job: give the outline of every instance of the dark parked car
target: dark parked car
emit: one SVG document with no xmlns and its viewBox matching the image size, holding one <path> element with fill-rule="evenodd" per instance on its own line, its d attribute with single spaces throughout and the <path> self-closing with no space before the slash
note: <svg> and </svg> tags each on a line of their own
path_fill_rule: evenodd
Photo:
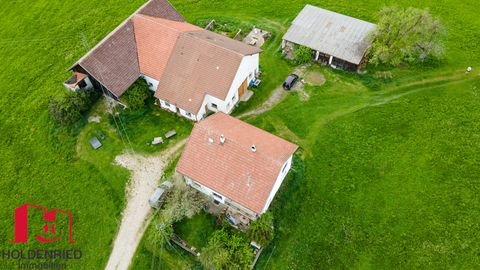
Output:
<svg viewBox="0 0 480 270">
<path fill-rule="evenodd" d="M 286 79 L 283 84 L 283 88 L 286 90 L 290 90 L 295 84 L 298 81 L 299 77 L 298 75 L 294 74 L 290 74 Z"/>
</svg>

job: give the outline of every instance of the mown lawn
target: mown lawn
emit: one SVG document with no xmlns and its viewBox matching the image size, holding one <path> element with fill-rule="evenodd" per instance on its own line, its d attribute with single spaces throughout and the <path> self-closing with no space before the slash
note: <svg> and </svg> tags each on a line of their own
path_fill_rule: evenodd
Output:
<svg viewBox="0 0 480 270">
<path fill-rule="evenodd" d="M 115 1 L 74 1 L 56 2 L 41 0 L 37 1 L 4 2 L 0 11 L 0 85 L 1 92 L 0 103 L 0 206 L 0 248 L 5 249 L 78 249 L 83 251 L 83 259 L 67 263 L 75 269 L 102 269 L 106 263 L 111 249 L 111 245 L 119 224 L 121 211 L 124 205 L 125 185 L 130 177 L 128 171 L 112 164 L 114 157 L 126 149 L 132 149 L 137 152 L 150 152 L 162 150 L 166 145 L 153 148 L 145 144 L 155 136 L 160 136 L 171 129 L 177 129 L 178 135 L 174 141 L 184 138 L 189 132 L 191 125 L 178 120 L 163 111 L 150 109 L 138 115 L 126 114 L 123 122 L 132 143 L 124 144 L 115 125 L 110 123 L 108 117 L 103 113 L 101 123 L 87 123 L 86 117 L 72 129 L 62 129 L 55 127 L 48 116 L 47 107 L 49 100 L 66 92 L 62 83 L 70 74 L 65 70 L 87 51 L 79 35 L 84 33 L 90 46 L 94 45 L 140 5 L 142 0 L 125 2 L 120 5 Z M 58 208 L 73 212 L 73 245 L 67 242 L 67 231 L 60 227 L 56 228 L 64 237 L 60 243 L 50 244 L 37 244 L 33 237 L 40 231 L 43 221 L 36 218 L 30 224 L 31 240 L 29 244 L 13 245 L 9 241 L 13 239 L 13 209 L 25 203 L 38 204 L 51 209 Z M 94 152 L 87 141 L 101 130 L 106 136 L 103 147 Z M 10 269 L 16 265 L 15 261 L 1 260 L 0 269 Z M 101 114 L 103 110 L 100 102 L 92 113 Z M 79 13 L 74 8 L 79 6 L 88 11 Z"/>
<path fill-rule="evenodd" d="M 476 76 L 475 80 L 463 80 L 450 85 L 423 88 L 417 85 L 420 92 L 412 92 L 384 104 L 377 98 L 364 98 L 364 102 L 348 103 L 351 96 L 342 98 L 338 86 L 329 84 L 312 90 L 312 100 L 303 103 L 293 96 L 270 112 L 250 121 L 280 134 L 294 134 L 304 150 L 305 172 L 294 181 L 288 181 L 273 206 L 278 232 L 277 237 L 261 259 L 259 269 L 291 268 L 296 269 L 345 268 L 393 269 L 432 268 L 476 268 L 480 262 L 478 255 L 480 247 L 478 216 L 480 204 L 476 195 L 480 187 L 479 149 L 480 85 Z M 344 100 L 345 104 L 337 104 L 341 113 L 329 112 L 323 100 L 339 101 Z M 303 106 L 320 108 L 307 124 Z M 353 107 L 342 111 L 343 105 Z M 290 106 L 295 102 L 300 106 Z"/>
<path fill-rule="evenodd" d="M 199 250 L 207 245 L 208 240 L 212 233 L 217 229 L 216 222 L 216 217 L 206 213 L 203 211 L 189 219 L 180 222 L 174 225 L 174 230 L 177 235 L 182 239 Z"/>
<path fill-rule="evenodd" d="M 275 241 L 264 251 L 258 269 L 381 268 L 478 268 L 479 262 L 479 156 L 479 80 L 465 80 L 463 70 L 472 64 L 476 75 L 480 61 L 480 20 L 477 15 L 479 4 L 473 0 L 418 1 L 401 0 L 394 3 L 401 6 L 429 7 L 446 25 L 448 33 L 446 43 L 447 57 L 443 62 L 420 67 L 394 69 L 392 82 L 380 83 L 371 79 L 372 71 L 365 77 L 320 69 L 328 78 L 323 87 L 309 87 L 310 100 L 302 102 L 293 94 L 270 112 L 249 121 L 300 144 L 305 171 L 284 186 L 273 206 L 278 231 Z M 0 236 L 2 248 L 19 248 L 9 243 L 12 238 L 13 208 L 27 202 L 73 211 L 75 244 L 43 245 L 33 243 L 21 248 L 75 248 L 84 250 L 84 258 L 75 265 L 77 269 L 101 269 L 106 263 L 124 202 L 124 189 L 129 172 L 111 164 L 115 154 L 125 150 L 117 133 L 104 123 L 66 131 L 54 127 L 47 114 L 47 101 L 65 91 L 60 83 L 69 76 L 65 69 L 86 52 L 79 34 L 84 34 L 91 47 L 113 29 L 144 1 L 138 0 L 120 2 L 108 0 L 37 1 L 3 1 L 0 13 L 0 146 Z M 265 81 L 250 102 L 237 109 L 241 112 L 260 104 L 293 68 L 277 54 L 282 34 L 306 1 L 253 1 L 246 4 L 240 1 L 171 0 L 176 8 L 191 22 L 204 18 L 222 17 L 251 22 L 274 33 L 261 58 Z M 308 3 L 375 22 L 375 12 L 387 2 L 378 0 L 352 1 L 315 0 Z M 146 130 L 132 135 L 133 147 L 142 152 L 151 152 L 145 145 L 153 131 L 145 122 L 132 120 L 132 130 L 142 127 Z M 98 128 L 108 135 L 102 152 L 92 153 L 85 144 Z M 194 267 L 189 257 L 161 253 L 161 257 L 169 256 L 171 268 Z M 142 246 L 139 254 L 146 259 L 134 269 L 150 269 L 153 254 Z"/>
</svg>

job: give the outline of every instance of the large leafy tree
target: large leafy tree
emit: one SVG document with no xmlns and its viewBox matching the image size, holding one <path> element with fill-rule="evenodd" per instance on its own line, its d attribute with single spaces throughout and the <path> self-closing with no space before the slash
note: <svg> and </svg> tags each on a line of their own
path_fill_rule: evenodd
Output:
<svg viewBox="0 0 480 270">
<path fill-rule="evenodd" d="M 68 92 L 60 98 L 50 100 L 48 107 L 50 116 L 58 125 L 63 126 L 67 126 L 71 125 L 81 119 L 82 115 L 87 112 L 94 103 L 98 98 L 100 96 L 99 92 L 93 89 L 87 90 L 80 90 L 76 92 Z"/>
<path fill-rule="evenodd" d="M 161 214 L 165 223 L 169 223 L 172 224 L 180 221 L 185 218 L 190 218 L 201 211 L 205 202 L 205 197 L 194 189 L 189 187 L 183 182 L 179 182 L 175 184 L 174 188 L 171 193 L 166 200 L 164 208 Z"/>
<path fill-rule="evenodd" d="M 404 63 L 409 64 L 422 62 L 428 59 L 440 59 L 443 55 L 444 51 L 442 39 L 445 34 L 445 29 L 437 18 L 434 18 L 427 9 L 423 10 L 410 7 L 405 9 L 394 6 L 395 7 L 386 7 L 381 10 L 379 14 L 379 19 L 376 30 L 372 35 L 372 44 L 370 48 L 370 62 L 376 64 L 384 64 L 396 66 Z"/>
<path fill-rule="evenodd" d="M 261 245 L 264 245 L 268 243 L 273 239 L 274 234 L 273 219 L 273 215 L 268 212 L 264 214 L 259 218 L 251 224 L 247 232 L 249 238 Z"/>
<path fill-rule="evenodd" d="M 140 78 L 125 92 L 125 93 L 122 98 L 123 99 L 125 100 L 129 108 L 133 110 L 140 109 L 146 106 L 146 104 L 147 100 L 153 96 L 153 92 L 149 90 L 149 88 L 145 80 Z"/>
<path fill-rule="evenodd" d="M 249 245 L 245 242 L 243 238 L 236 234 L 230 234 L 223 230 L 215 231 L 208 242 L 207 246 L 203 248 L 199 259 L 203 267 L 207 269 L 248 269 L 253 260 L 253 253 Z"/>
</svg>

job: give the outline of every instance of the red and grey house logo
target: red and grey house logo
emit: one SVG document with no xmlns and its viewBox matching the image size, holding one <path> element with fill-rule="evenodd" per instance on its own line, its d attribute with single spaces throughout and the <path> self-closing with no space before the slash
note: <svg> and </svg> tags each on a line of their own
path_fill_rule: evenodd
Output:
<svg viewBox="0 0 480 270">
<path fill-rule="evenodd" d="M 63 218 L 68 218 L 67 222 L 68 228 L 68 241 L 73 244 L 74 242 L 72 235 L 72 214 L 71 212 L 58 209 L 53 209 L 48 212 L 46 207 L 27 203 L 16 208 L 14 212 L 14 238 L 13 243 L 26 243 L 29 239 L 29 216 L 32 212 L 43 213 L 43 219 L 44 223 L 42 228 L 38 228 L 36 236 L 36 240 L 43 243 L 52 243 L 61 240 L 64 235 L 60 234 L 60 231 L 64 231 L 65 228 L 57 228 L 60 220 Z"/>
</svg>

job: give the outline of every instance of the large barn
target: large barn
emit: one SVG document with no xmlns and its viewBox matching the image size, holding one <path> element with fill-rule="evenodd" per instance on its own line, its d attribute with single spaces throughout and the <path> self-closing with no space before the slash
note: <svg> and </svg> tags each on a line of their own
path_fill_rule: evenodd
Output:
<svg viewBox="0 0 480 270">
<path fill-rule="evenodd" d="M 138 78 L 144 78 L 155 95 L 161 108 L 194 121 L 199 121 L 211 112 L 219 112 L 230 113 L 245 94 L 248 86 L 255 80 L 259 70 L 259 57 L 260 49 L 216 33 L 203 29 L 184 21 L 182 17 L 167 0 L 150 0 L 126 20 L 70 68 L 74 74 L 65 83 L 66 87 L 75 91 L 81 89 L 94 87 L 104 90 L 105 94 L 119 101 L 121 97 Z"/>
<path fill-rule="evenodd" d="M 294 49 L 295 45 L 301 45 L 313 49 L 312 56 L 315 60 L 329 65 L 335 68 L 339 68 L 349 70 L 358 70 L 364 61 L 365 55 L 370 44 L 369 38 L 369 34 L 374 31 L 376 26 L 374 24 L 334 12 L 310 5 L 306 5 L 300 13 L 294 20 L 283 38 L 282 47 L 287 53 Z"/>
</svg>

